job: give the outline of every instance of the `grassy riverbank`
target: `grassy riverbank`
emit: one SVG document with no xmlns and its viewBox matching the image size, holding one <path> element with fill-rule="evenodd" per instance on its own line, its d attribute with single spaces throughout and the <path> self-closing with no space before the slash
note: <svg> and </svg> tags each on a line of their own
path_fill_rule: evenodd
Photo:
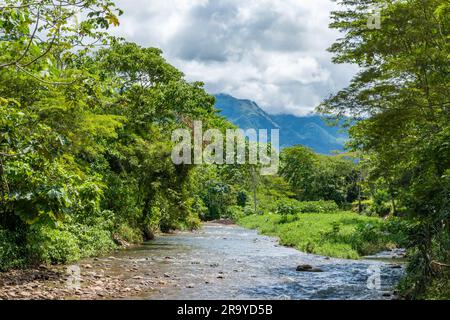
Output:
<svg viewBox="0 0 450 320">
<path fill-rule="evenodd" d="M 394 248 L 401 240 L 403 236 L 395 231 L 398 230 L 396 220 L 385 221 L 379 218 L 363 216 L 350 212 L 338 212 L 334 213 L 310 213 L 293 215 L 286 218 L 276 214 L 252 215 L 241 218 L 237 221 L 241 226 L 259 230 L 262 234 L 279 237 L 282 245 L 294 247 L 304 252 L 342 258 L 357 259 L 362 256 L 375 253 L 385 249 Z"/>
</svg>

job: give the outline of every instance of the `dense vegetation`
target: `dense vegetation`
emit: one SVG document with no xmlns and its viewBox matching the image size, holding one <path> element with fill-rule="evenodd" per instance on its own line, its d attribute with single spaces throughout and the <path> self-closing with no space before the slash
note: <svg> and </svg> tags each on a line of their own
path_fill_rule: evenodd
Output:
<svg viewBox="0 0 450 320">
<path fill-rule="evenodd" d="M 281 154 L 280 178 L 266 177 L 257 198 L 261 202 L 257 215 L 240 215 L 237 221 L 245 227 L 259 229 L 262 233 L 279 237 L 282 244 L 295 247 L 305 252 L 344 258 L 357 258 L 405 244 L 405 225 L 388 210 L 389 219 L 383 220 L 377 212 L 378 208 L 370 199 L 377 197 L 368 190 L 363 190 L 359 179 L 361 167 L 351 155 L 328 156 L 316 154 L 308 148 L 297 146 L 284 149 Z M 284 187 L 281 192 L 273 193 L 273 183 Z M 389 202 L 382 201 L 382 206 L 389 206 Z"/>
<path fill-rule="evenodd" d="M 396 1 L 372 0 L 344 1 L 343 10 L 333 13 L 331 27 L 343 31 L 345 35 L 330 47 L 336 63 L 354 63 L 360 67 L 360 71 L 349 86 L 324 102 L 319 110 L 338 116 L 351 115 L 361 120 L 351 128 L 352 148 L 359 151 L 363 162 L 363 172 L 367 188 L 378 191 L 379 198 L 391 199 L 393 213 L 404 217 L 409 223 L 409 252 L 410 260 L 407 277 L 403 284 L 405 294 L 410 297 L 450 297 L 450 100 L 449 40 L 450 16 L 450 3 L 446 0 L 418 0 Z M 379 29 L 367 29 L 367 12 L 373 4 L 381 8 L 381 24 Z"/>
<path fill-rule="evenodd" d="M 202 120 L 205 129 L 216 128 L 223 131 L 233 126 L 214 109 L 214 98 L 205 92 L 202 83 L 188 83 L 181 72 L 166 62 L 159 49 L 142 47 L 108 35 L 107 28 L 118 24 L 121 12 L 109 0 L 70 0 L 52 1 L 7 0 L 1 8 L 0 17 L 0 271 L 41 263 L 63 263 L 107 252 L 119 246 L 152 238 L 156 232 L 198 227 L 201 221 L 229 217 L 247 226 L 280 236 L 282 242 L 308 252 L 352 258 L 396 245 L 407 246 L 410 261 L 408 275 L 402 284 L 404 295 L 415 298 L 448 296 L 450 255 L 450 139 L 448 23 L 450 7 L 446 0 L 372 1 L 343 1 L 348 8 L 334 14 L 332 27 L 342 29 L 346 35 L 331 47 L 337 63 L 357 63 L 362 68 L 351 85 L 323 103 L 319 111 L 351 118 L 351 153 L 333 156 L 320 155 L 300 145 L 282 150 L 279 176 L 260 176 L 258 168 L 248 165 L 175 165 L 171 160 L 173 130 L 179 128 L 193 129 L 193 121 Z M 367 7 L 374 3 L 386 3 L 381 30 L 367 30 Z"/>
<path fill-rule="evenodd" d="M 349 259 L 357 259 L 362 256 L 376 253 L 388 249 L 394 248 L 403 241 L 402 235 L 396 228 L 400 222 L 395 220 L 386 223 L 378 218 L 365 216 L 336 210 L 325 213 L 315 213 L 311 211 L 306 213 L 285 215 L 276 214 L 252 215 L 243 217 L 238 221 L 243 226 L 260 230 L 264 234 L 275 236 L 279 237 L 281 244 L 294 247 L 304 252 Z"/>
<path fill-rule="evenodd" d="M 1 115 L 0 160 L 0 270 L 36 262 L 61 263 L 109 251 L 117 245 L 151 238 L 156 231 L 180 228 L 196 228 L 199 224 L 199 217 L 208 213 L 199 191 L 207 187 L 200 181 L 212 181 L 212 176 L 220 173 L 190 166 L 174 166 L 170 157 L 172 149 L 171 134 L 173 129 L 181 127 L 189 128 L 194 120 L 202 120 L 205 127 L 226 128 L 231 125 L 216 114 L 213 97 L 206 94 L 200 83 L 189 83 L 184 80 L 182 73 L 167 63 L 158 49 L 146 48 L 109 37 L 104 31 L 109 25 L 119 23 L 116 15 L 121 13 L 108 1 L 8 1 L 1 11 L 0 30 L 0 111 Z M 71 22 L 79 9 L 86 20 L 76 23 Z"/>
</svg>

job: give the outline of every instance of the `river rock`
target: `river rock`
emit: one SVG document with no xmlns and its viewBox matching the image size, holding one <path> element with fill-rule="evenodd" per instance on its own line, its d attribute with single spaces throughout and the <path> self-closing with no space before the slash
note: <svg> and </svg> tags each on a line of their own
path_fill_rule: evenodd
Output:
<svg viewBox="0 0 450 320">
<path fill-rule="evenodd" d="M 307 264 L 305 264 L 297 266 L 296 271 L 301 272 L 323 272 L 323 270 L 319 268 L 316 268 L 312 266 Z"/>
</svg>

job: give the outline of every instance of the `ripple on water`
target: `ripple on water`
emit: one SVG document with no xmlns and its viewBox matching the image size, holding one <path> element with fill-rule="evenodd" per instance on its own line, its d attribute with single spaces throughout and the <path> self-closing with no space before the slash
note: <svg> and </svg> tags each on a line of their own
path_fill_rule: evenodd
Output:
<svg viewBox="0 0 450 320">
<path fill-rule="evenodd" d="M 294 249 L 278 246 L 276 240 L 270 237 L 259 235 L 254 231 L 235 226 L 212 225 L 208 224 L 198 232 L 192 233 L 184 232 L 160 237 L 139 248 L 128 250 L 124 254 L 139 262 L 140 267 L 177 277 L 178 284 L 164 288 L 160 291 L 141 298 L 156 299 L 170 298 L 175 299 L 382 299 L 383 292 L 391 290 L 402 274 L 403 270 L 389 268 L 387 263 L 373 260 L 362 260 L 356 261 L 331 258 L 327 260 L 320 256 L 302 253 Z M 367 288 L 367 279 L 374 273 L 368 269 L 371 265 L 378 267 L 381 275 L 381 288 L 373 290 Z M 296 272 L 296 266 L 300 264 L 309 264 L 324 270 L 318 273 Z M 114 260 L 110 263 L 119 263 L 120 260 Z"/>
</svg>

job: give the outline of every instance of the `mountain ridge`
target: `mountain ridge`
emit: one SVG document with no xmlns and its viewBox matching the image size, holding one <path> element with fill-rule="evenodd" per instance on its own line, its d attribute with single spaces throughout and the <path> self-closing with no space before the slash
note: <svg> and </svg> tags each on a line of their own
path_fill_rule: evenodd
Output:
<svg viewBox="0 0 450 320">
<path fill-rule="evenodd" d="M 283 115 L 270 115 L 258 106 L 256 102 L 246 99 L 239 99 L 227 94 L 222 93 L 214 95 L 216 100 L 216 107 L 222 115 L 235 125 L 243 129 L 280 129 L 280 147 L 283 148 L 295 145 L 303 145 L 309 147 L 318 153 L 327 154 L 331 154 L 335 151 L 344 151 L 344 145 L 348 138 L 347 132 L 342 132 L 341 128 L 337 126 L 328 126 L 322 116 L 315 114 L 305 116 Z"/>
</svg>

